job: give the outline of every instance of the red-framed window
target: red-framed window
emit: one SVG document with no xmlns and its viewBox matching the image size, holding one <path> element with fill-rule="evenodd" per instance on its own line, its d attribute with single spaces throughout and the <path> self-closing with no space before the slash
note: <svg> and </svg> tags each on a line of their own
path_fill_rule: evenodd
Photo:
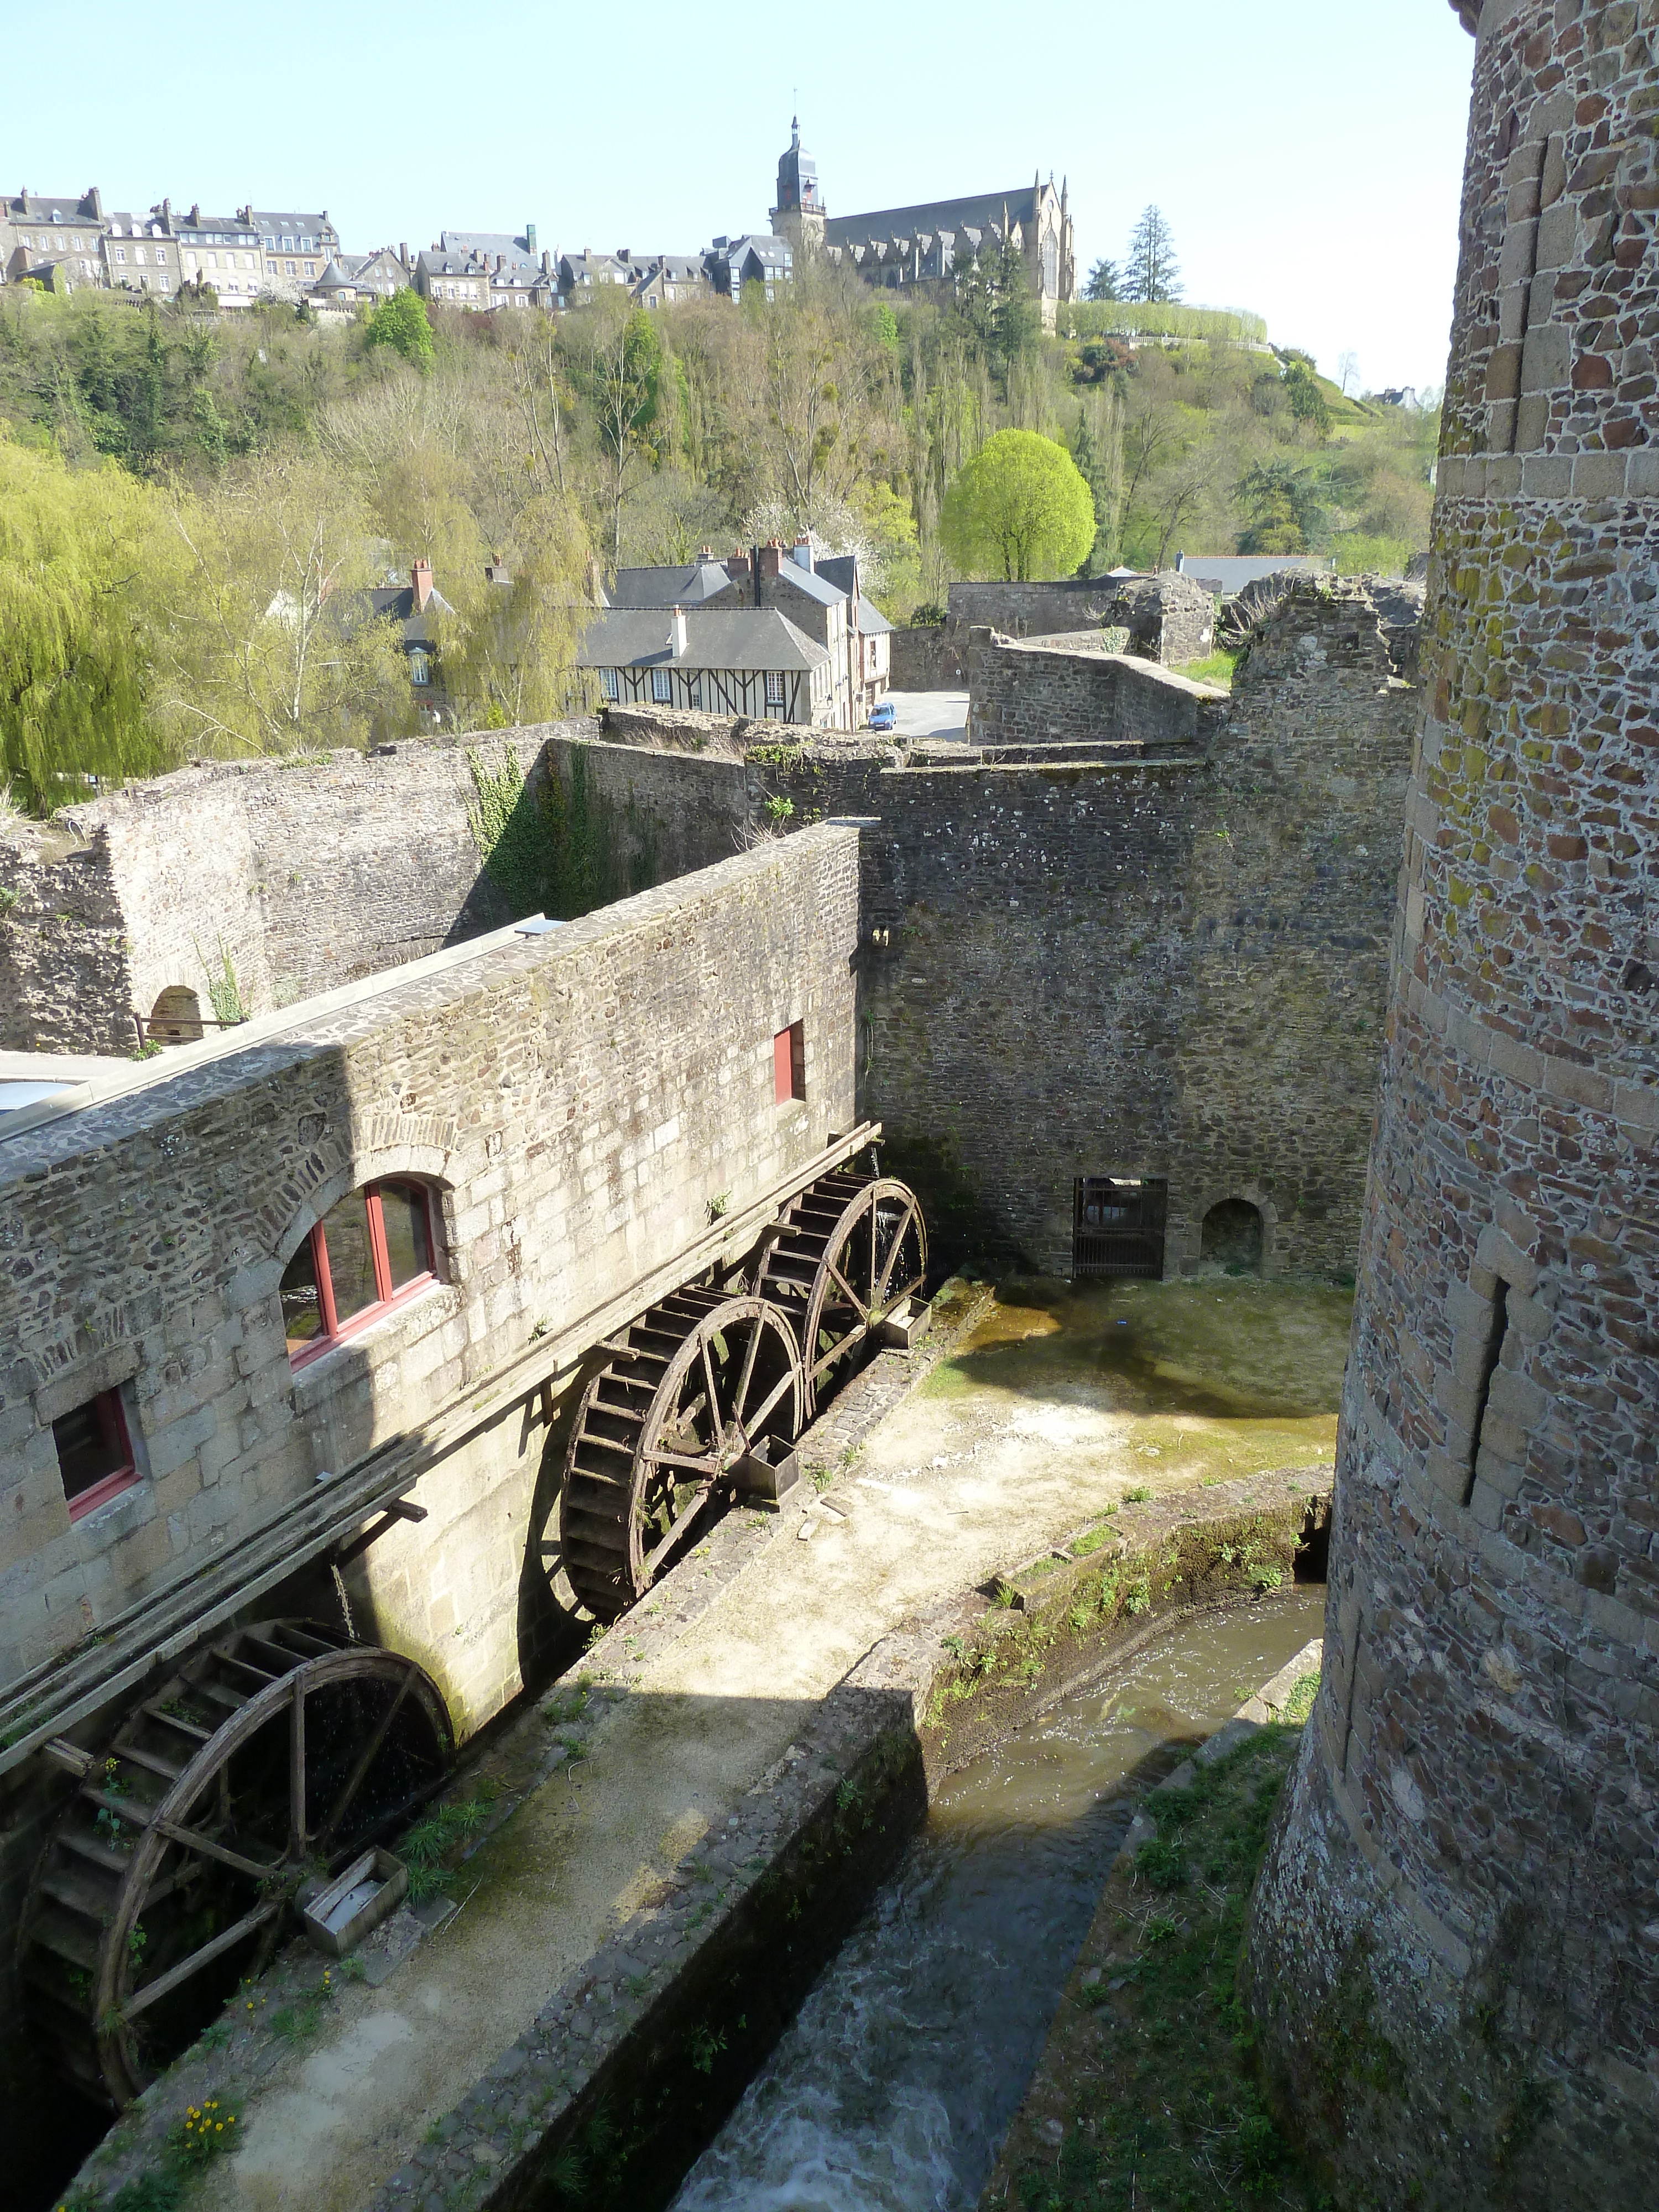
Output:
<svg viewBox="0 0 1659 2212">
<path fill-rule="evenodd" d="M 368 1185 L 348 1194 L 314 1226 L 289 1262 L 282 1280 L 281 1297 L 289 1356 L 295 1368 L 403 1304 L 438 1277 L 431 1193 L 422 1182 L 398 1180 Z"/>
<path fill-rule="evenodd" d="M 139 1480 L 121 1393 L 117 1389 L 105 1391 L 53 1421 L 52 1431 L 70 1521 L 78 1520 Z"/>
<path fill-rule="evenodd" d="M 775 1098 L 778 1104 L 805 1099 L 804 1024 L 798 1021 L 774 1036 Z"/>
</svg>

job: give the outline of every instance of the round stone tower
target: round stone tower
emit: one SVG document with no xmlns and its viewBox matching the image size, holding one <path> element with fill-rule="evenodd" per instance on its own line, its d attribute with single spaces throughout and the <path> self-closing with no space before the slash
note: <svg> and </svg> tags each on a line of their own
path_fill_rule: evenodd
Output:
<svg viewBox="0 0 1659 2212">
<path fill-rule="evenodd" d="M 1253 1911 L 1246 1972 L 1272 2081 L 1362 2203 L 1632 2208 L 1659 2198 L 1659 76 L 1651 1 L 1461 0 L 1476 44 L 1455 307 L 1423 645 L 1425 706 L 1406 825 L 1390 1012 L 1340 1437 L 1322 1686 Z"/>
</svg>

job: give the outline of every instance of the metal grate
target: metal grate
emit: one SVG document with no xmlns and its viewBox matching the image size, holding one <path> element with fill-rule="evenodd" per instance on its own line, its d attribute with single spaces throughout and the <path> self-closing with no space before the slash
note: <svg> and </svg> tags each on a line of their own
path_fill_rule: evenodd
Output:
<svg viewBox="0 0 1659 2212">
<path fill-rule="evenodd" d="M 1126 1176 L 1079 1177 L 1074 1184 L 1073 1278 L 1131 1278 L 1163 1279 L 1167 1181 Z"/>
</svg>

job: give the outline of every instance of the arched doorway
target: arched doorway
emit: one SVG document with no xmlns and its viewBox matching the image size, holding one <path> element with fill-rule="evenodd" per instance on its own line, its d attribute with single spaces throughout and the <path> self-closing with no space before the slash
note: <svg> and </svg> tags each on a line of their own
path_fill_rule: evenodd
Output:
<svg viewBox="0 0 1659 2212">
<path fill-rule="evenodd" d="M 1213 1206 L 1204 1216 L 1201 1226 L 1200 1259 L 1204 1264 L 1222 1266 L 1230 1273 L 1261 1273 L 1264 1243 L 1263 1213 L 1255 1204 L 1231 1197 Z"/>
<path fill-rule="evenodd" d="M 202 1039 L 204 1030 L 198 994 L 185 986 L 168 986 L 158 994 L 146 1025 L 146 1040 L 164 1046 L 173 1046 Z"/>
</svg>

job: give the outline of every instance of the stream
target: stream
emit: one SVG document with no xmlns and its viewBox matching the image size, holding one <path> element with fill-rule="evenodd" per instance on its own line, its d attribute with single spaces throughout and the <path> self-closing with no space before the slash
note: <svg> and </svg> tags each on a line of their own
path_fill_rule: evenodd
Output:
<svg viewBox="0 0 1659 2212">
<path fill-rule="evenodd" d="M 1322 1627 L 1324 1588 L 1303 1584 L 1249 1606 L 1182 1620 L 1092 1688 L 1071 1695 L 941 1786 L 925 1824 L 673 2202 L 680 2212 L 958 2212 L 975 2204 L 1037 2061 L 1106 1876 L 1145 1786 L 1178 1761 L 1178 1747 L 1209 1735 Z"/>
</svg>

